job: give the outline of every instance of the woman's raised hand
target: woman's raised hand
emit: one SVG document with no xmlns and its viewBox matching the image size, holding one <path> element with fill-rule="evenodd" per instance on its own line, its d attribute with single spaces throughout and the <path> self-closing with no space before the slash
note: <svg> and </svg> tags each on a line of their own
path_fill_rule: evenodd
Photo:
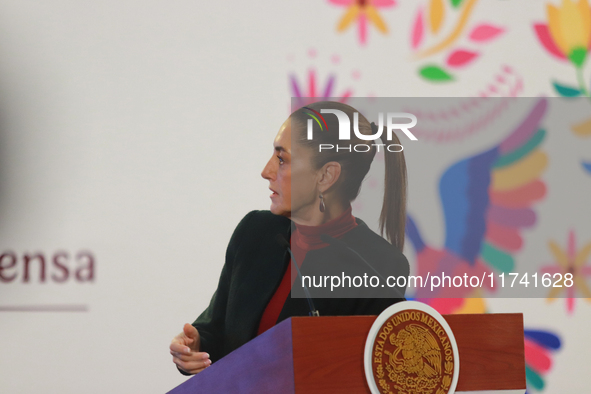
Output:
<svg viewBox="0 0 591 394">
<path fill-rule="evenodd" d="M 209 358 L 209 354 L 199 351 L 200 347 L 200 337 L 196 328 L 190 324 L 186 323 L 183 328 L 183 332 L 174 337 L 170 346 L 170 352 L 173 357 L 173 361 L 181 371 L 191 374 L 195 374 L 200 372 L 210 365 L 211 365 L 211 361 Z"/>
</svg>

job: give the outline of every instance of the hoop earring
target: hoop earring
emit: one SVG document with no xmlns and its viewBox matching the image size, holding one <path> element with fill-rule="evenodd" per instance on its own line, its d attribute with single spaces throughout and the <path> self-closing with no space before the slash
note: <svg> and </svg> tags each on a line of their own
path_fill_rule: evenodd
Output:
<svg viewBox="0 0 591 394">
<path fill-rule="evenodd" d="M 326 207 L 325 205 L 324 198 L 321 192 L 319 196 L 320 197 L 320 201 L 319 208 L 320 212 L 325 212 Z"/>
</svg>

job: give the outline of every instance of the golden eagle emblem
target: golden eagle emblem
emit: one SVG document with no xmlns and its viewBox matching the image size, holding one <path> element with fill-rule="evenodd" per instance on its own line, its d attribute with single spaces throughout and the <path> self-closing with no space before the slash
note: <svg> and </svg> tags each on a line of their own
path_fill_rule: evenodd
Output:
<svg viewBox="0 0 591 394">
<path fill-rule="evenodd" d="M 392 315 L 381 324 L 372 345 L 372 366 L 373 374 L 377 388 L 381 394 L 448 394 L 453 380 L 455 367 L 453 350 L 448 334 L 438 321 L 426 312 L 414 309 L 406 309 Z"/>
<path fill-rule="evenodd" d="M 389 356 L 389 362 L 395 371 L 399 372 L 403 371 L 409 374 L 415 374 L 419 378 L 424 377 L 428 378 L 439 377 L 441 374 L 441 364 L 442 354 L 437 342 L 432 334 L 426 329 L 416 324 L 410 324 L 399 332 L 389 336 L 390 344 L 396 346 L 394 352 L 385 351 Z"/>
</svg>

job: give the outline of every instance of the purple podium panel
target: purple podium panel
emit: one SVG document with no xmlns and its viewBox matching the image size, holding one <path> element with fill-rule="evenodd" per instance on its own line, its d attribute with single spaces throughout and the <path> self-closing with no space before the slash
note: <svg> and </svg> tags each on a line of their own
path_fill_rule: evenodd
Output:
<svg viewBox="0 0 591 394">
<path fill-rule="evenodd" d="M 211 365 L 203 371 L 187 380 L 183 383 L 166 394 L 234 393 L 255 393 L 260 394 L 275 393 L 295 394 L 291 319 L 287 319 Z"/>
</svg>

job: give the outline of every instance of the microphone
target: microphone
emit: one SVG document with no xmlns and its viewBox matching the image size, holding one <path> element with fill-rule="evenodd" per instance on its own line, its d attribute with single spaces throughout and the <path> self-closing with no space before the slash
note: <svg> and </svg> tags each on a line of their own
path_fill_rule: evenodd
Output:
<svg viewBox="0 0 591 394">
<path fill-rule="evenodd" d="M 277 234 L 276 239 L 279 244 L 287 249 L 291 257 L 291 259 L 297 271 L 299 277 L 302 283 L 304 290 L 308 303 L 310 311 L 309 316 L 320 316 L 318 311 L 315 307 L 311 296 L 307 287 L 302 279 L 302 276 L 293 253 L 292 253 L 289 242 L 281 234 Z"/>
<path fill-rule="evenodd" d="M 362 261 L 385 283 L 387 283 L 387 281 L 380 272 L 379 272 L 364 258 L 356 251 L 352 248 L 348 246 L 345 242 L 339 239 L 332 237 L 327 234 L 321 234 L 320 237 L 322 241 L 328 244 L 348 250 L 354 254 Z M 392 289 L 396 292 L 399 298 L 405 298 L 403 293 L 401 293 L 400 288 L 394 287 L 390 289 Z"/>
</svg>

